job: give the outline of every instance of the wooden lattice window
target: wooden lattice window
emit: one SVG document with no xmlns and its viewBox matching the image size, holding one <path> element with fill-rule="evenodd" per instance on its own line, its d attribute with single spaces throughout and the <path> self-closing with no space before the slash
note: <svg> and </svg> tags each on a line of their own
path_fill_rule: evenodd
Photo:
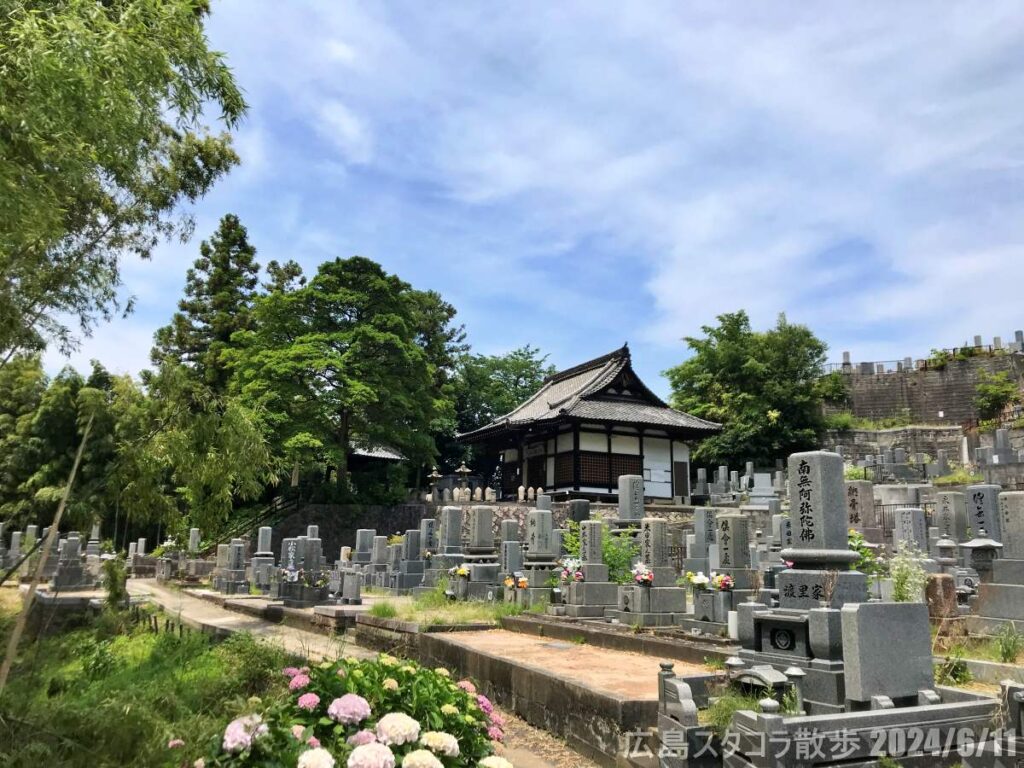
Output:
<svg viewBox="0 0 1024 768">
<path fill-rule="evenodd" d="M 609 462 L 607 453 L 587 452 L 580 452 L 580 486 L 606 488 L 609 484 Z"/>
<path fill-rule="evenodd" d="M 555 466 L 554 483 L 555 487 L 573 487 L 573 453 L 562 453 L 555 456 Z"/>
<path fill-rule="evenodd" d="M 622 475 L 643 475 L 643 469 L 642 457 L 637 455 L 617 454 L 611 454 L 611 478 L 613 487 L 618 486 L 618 478 Z"/>
</svg>

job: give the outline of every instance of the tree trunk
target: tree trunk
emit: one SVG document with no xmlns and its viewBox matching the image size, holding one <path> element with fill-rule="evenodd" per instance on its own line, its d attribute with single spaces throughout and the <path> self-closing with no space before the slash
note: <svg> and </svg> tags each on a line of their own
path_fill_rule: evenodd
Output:
<svg viewBox="0 0 1024 768">
<path fill-rule="evenodd" d="M 337 466 L 337 476 L 336 480 L 339 490 L 343 490 L 347 488 L 348 478 L 348 469 L 347 462 L 349 446 L 349 416 L 346 412 L 342 417 L 340 429 L 338 435 L 338 440 L 340 448 L 340 453 Z"/>
<path fill-rule="evenodd" d="M 298 486 L 300 477 L 300 462 L 297 458 L 293 466 L 291 477 L 291 488 Z"/>
</svg>

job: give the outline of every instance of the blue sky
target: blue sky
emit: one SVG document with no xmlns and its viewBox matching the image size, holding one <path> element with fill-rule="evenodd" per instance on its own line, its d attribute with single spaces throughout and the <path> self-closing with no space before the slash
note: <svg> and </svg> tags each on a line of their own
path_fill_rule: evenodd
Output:
<svg viewBox="0 0 1024 768">
<path fill-rule="evenodd" d="M 81 368 L 97 357 L 114 370 L 134 372 L 147 364 L 152 332 L 170 317 L 199 244 L 226 211 L 239 214 L 263 262 L 295 258 L 310 272 L 324 259 L 361 253 L 419 287 L 437 289 L 456 307 L 477 352 L 497 353 L 528 343 L 541 347 L 560 368 L 606 352 L 629 340 L 638 371 L 663 395 L 668 387 L 658 373 L 686 357 L 683 338 L 722 312 L 746 308 L 758 328 L 771 324 L 779 312 L 808 325 L 831 345 L 830 360 L 849 348 L 855 360 L 924 356 L 931 347 L 956 345 L 976 334 L 1009 336 L 1024 324 L 1016 278 L 1024 269 L 1024 21 L 1018 3 L 768 3 L 458 2 L 318 3 L 218 0 L 208 27 L 213 46 L 225 52 L 252 107 L 236 138 L 244 163 L 196 207 L 197 231 L 192 243 L 163 246 L 152 261 L 125 264 L 125 292 L 139 299 L 135 315 L 100 327 L 70 361 Z M 66 360 L 51 352 L 46 363 L 52 371 Z"/>
</svg>

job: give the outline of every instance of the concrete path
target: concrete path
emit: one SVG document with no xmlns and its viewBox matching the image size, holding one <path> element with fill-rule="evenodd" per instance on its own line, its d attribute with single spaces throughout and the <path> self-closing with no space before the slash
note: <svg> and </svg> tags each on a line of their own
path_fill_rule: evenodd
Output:
<svg viewBox="0 0 1024 768">
<path fill-rule="evenodd" d="M 173 617 L 177 618 L 184 624 L 210 632 L 222 634 L 244 631 L 281 647 L 288 652 L 305 657 L 312 661 L 332 660 L 345 656 L 354 656 L 358 658 L 373 658 L 377 654 L 357 645 L 343 635 L 335 637 L 268 622 L 252 616 L 227 610 L 207 601 L 196 598 L 148 579 L 132 579 L 128 581 L 129 592 L 133 595 L 146 596 Z"/>
<path fill-rule="evenodd" d="M 602 648 L 503 630 L 451 633 L 445 636 L 446 642 L 471 649 L 492 657 L 513 660 L 520 665 L 533 668 L 566 681 L 579 683 L 594 691 L 626 700 L 658 700 L 657 684 L 662 658 L 624 651 Z M 676 674 L 707 672 L 704 667 L 673 660 Z"/>
</svg>

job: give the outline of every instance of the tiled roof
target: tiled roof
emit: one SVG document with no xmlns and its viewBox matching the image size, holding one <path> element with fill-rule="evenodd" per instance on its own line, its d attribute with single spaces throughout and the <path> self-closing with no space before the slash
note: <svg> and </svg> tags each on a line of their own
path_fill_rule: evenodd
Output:
<svg viewBox="0 0 1024 768">
<path fill-rule="evenodd" d="M 539 391 L 511 412 L 474 431 L 459 436 L 463 438 L 475 438 L 516 426 L 568 417 L 597 421 L 607 421 L 642 425 L 681 428 L 709 434 L 720 431 L 721 425 L 672 409 L 645 386 L 632 371 L 628 346 L 549 377 Z M 632 373 L 646 402 L 597 397 L 605 387 L 627 369 Z"/>
</svg>

